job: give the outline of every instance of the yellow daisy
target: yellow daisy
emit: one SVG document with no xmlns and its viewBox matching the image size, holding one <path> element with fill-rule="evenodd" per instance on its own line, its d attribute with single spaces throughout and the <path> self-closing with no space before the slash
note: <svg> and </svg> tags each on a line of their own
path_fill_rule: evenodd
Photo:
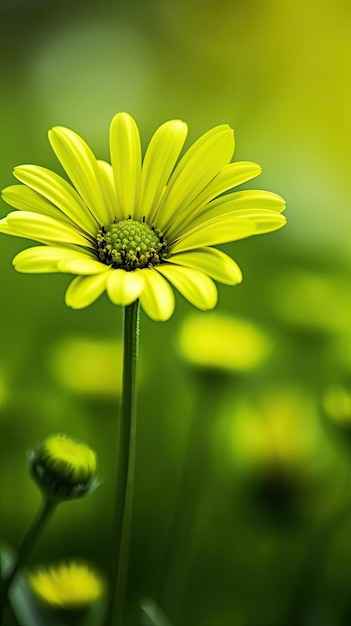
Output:
<svg viewBox="0 0 351 626">
<path fill-rule="evenodd" d="M 260 174 L 260 166 L 251 162 L 230 162 L 234 151 L 234 132 L 228 125 L 219 125 L 202 135 L 177 162 L 186 138 L 187 125 L 179 120 L 168 121 L 159 127 L 151 139 L 143 159 L 138 128 L 132 116 L 119 112 L 112 120 L 110 130 L 111 164 L 97 159 L 82 138 L 67 128 L 55 127 L 48 133 L 51 145 L 72 184 L 57 174 L 41 166 L 25 165 L 14 168 L 14 175 L 23 184 L 7 187 L 2 193 L 4 200 L 19 211 L 10 212 L 0 223 L 1 232 L 34 240 L 46 245 L 32 247 L 19 253 L 12 262 L 19 272 L 34 273 L 64 272 L 76 275 L 66 291 L 66 304 L 76 309 L 88 306 L 106 290 L 111 301 L 117 305 L 128 305 L 139 298 L 144 311 L 154 320 L 166 320 L 172 315 L 175 303 L 172 285 L 197 308 L 207 310 L 216 307 L 217 291 L 214 280 L 232 286 L 242 281 L 239 266 L 227 255 L 213 246 L 280 229 L 285 223 L 283 198 L 271 192 L 246 190 L 224 193 Z"/>
</svg>

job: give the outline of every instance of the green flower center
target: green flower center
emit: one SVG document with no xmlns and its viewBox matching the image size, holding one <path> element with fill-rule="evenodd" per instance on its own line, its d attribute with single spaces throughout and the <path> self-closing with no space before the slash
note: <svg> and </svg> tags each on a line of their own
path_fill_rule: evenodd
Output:
<svg viewBox="0 0 351 626">
<path fill-rule="evenodd" d="M 150 266 L 159 264 L 167 252 L 167 243 L 161 231 L 154 227 L 150 227 L 145 221 L 139 222 L 129 218 L 106 226 L 102 226 L 98 232 L 96 239 L 97 243 L 97 252 L 100 260 L 104 263 L 113 267 L 131 271 L 137 268 L 144 268 Z"/>
</svg>

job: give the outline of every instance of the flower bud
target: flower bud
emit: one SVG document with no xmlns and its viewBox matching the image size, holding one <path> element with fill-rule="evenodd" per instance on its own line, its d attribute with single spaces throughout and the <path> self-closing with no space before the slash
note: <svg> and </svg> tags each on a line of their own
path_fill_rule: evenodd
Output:
<svg viewBox="0 0 351 626">
<path fill-rule="evenodd" d="M 97 484 L 96 471 L 96 453 L 85 444 L 74 440 L 62 434 L 57 434 L 49 437 L 38 446 L 30 452 L 29 463 L 32 476 L 39 487 L 48 497 L 58 500 L 63 500 L 82 497 L 94 488 Z"/>
</svg>

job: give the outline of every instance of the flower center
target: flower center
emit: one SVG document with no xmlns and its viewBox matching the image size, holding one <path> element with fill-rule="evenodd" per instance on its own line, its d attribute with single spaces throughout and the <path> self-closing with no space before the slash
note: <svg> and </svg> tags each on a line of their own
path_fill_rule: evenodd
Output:
<svg viewBox="0 0 351 626">
<path fill-rule="evenodd" d="M 150 266 L 159 264 L 167 252 L 167 243 L 161 231 L 154 227 L 150 227 L 145 221 L 139 222 L 129 218 L 106 226 L 102 226 L 98 232 L 96 237 L 97 245 L 97 251 L 99 258 L 102 262 L 115 268 L 119 268 L 129 271 Z"/>
</svg>

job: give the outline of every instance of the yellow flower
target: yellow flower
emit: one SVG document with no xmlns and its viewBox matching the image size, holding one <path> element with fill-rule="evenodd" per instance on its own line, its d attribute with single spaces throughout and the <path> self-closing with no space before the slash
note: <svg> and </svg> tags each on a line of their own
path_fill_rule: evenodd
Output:
<svg viewBox="0 0 351 626">
<path fill-rule="evenodd" d="M 272 341 L 263 331 L 248 321 L 237 319 L 228 315 L 214 313 L 204 318 L 198 314 L 191 315 L 183 323 L 179 338 L 179 350 L 181 354 L 188 362 L 197 367 L 215 369 L 232 372 L 245 372 L 259 367 L 269 356 L 272 346 Z"/>
<path fill-rule="evenodd" d="M 127 113 L 118 113 L 112 120 L 110 130 L 111 164 L 97 159 L 86 143 L 74 131 L 57 126 L 49 132 L 50 143 L 72 184 L 47 168 L 26 164 L 15 168 L 14 175 L 24 185 L 13 185 L 2 191 L 4 200 L 19 211 L 12 212 L 0 221 L 0 232 L 27 238 L 46 245 L 29 248 L 19 253 L 13 262 L 17 271 L 32 273 L 62 272 L 76 274 L 66 293 L 66 304 L 76 309 L 88 306 L 106 290 L 111 301 L 118 305 L 127 305 L 139 298 L 144 311 L 154 320 L 167 320 L 174 311 L 174 295 L 171 284 L 198 309 L 207 310 L 216 307 L 217 290 L 213 279 L 232 286 L 242 281 L 241 271 L 232 259 L 212 246 L 279 229 L 285 224 L 283 198 L 271 192 L 247 190 L 229 193 L 223 193 L 261 174 L 261 167 L 251 162 L 230 162 L 234 151 L 234 133 L 228 125 L 217 126 L 200 137 L 177 162 L 186 138 L 187 126 L 182 121 L 172 120 L 161 125 L 152 137 L 142 161 L 139 132 L 135 121 Z"/>
<path fill-rule="evenodd" d="M 348 429 L 351 425 L 351 392 L 347 389 L 340 386 L 335 386 L 328 389 L 323 396 L 323 408 L 328 418 L 333 422 Z"/>
<path fill-rule="evenodd" d="M 50 355 L 49 364 L 53 375 L 59 384 L 76 393 L 91 397 L 100 396 L 115 396 L 121 394 L 122 370 L 122 344 L 111 340 L 102 340 L 79 336 L 73 336 L 65 338 L 60 338 L 59 342 L 55 345 Z"/>
<path fill-rule="evenodd" d="M 53 607 L 71 609 L 87 607 L 97 601 L 103 596 L 105 589 L 105 583 L 102 577 L 89 566 L 81 562 L 72 561 L 68 563 L 63 563 L 46 568 L 41 568 L 29 574 L 28 579 L 30 587 L 38 598 L 43 602 Z"/>
<path fill-rule="evenodd" d="M 265 389 L 256 399 L 248 398 L 236 406 L 233 416 L 231 433 L 229 438 L 234 453 L 233 459 L 243 465 L 260 471 L 264 468 L 279 467 L 295 472 L 302 468 L 306 469 L 313 463 L 319 463 L 323 445 L 323 434 L 320 428 L 318 410 L 313 396 L 297 388 Z"/>
<path fill-rule="evenodd" d="M 81 497 L 93 489 L 96 485 L 96 473 L 97 461 L 95 452 L 85 444 L 74 440 L 62 434 L 50 436 L 32 451 L 29 460 L 32 476 L 42 490 L 55 499 L 62 500 Z"/>
</svg>

